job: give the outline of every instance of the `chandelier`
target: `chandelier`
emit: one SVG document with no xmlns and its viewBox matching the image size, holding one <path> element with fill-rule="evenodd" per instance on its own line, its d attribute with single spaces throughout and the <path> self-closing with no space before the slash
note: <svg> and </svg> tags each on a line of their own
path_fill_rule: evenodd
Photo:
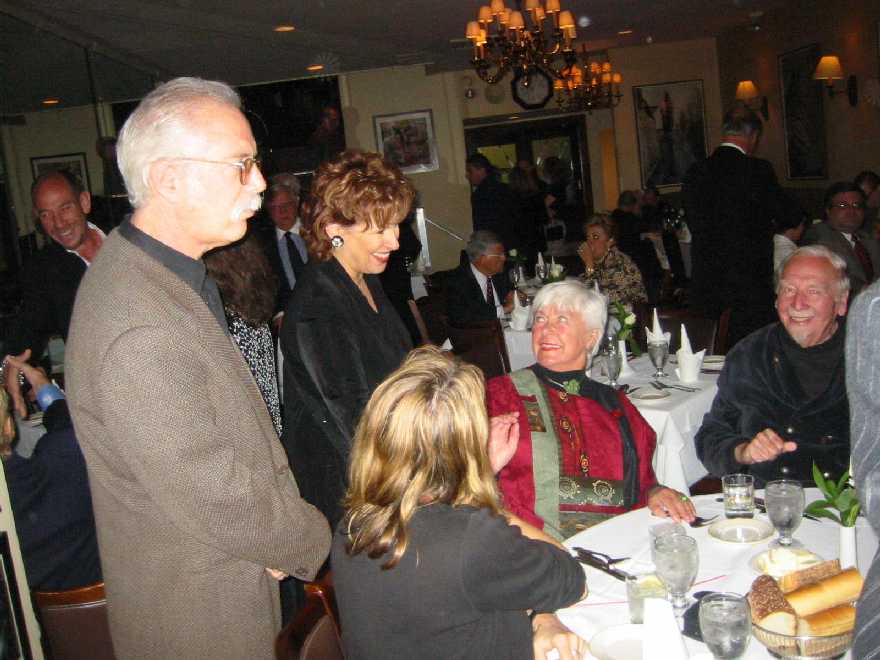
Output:
<svg viewBox="0 0 880 660">
<path fill-rule="evenodd" d="M 582 53 L 583 65 L 576 61 L 563 69 L 560 76 L 554 82 L 556 102 L 563 111 L 589 111 L 617 106 L 622 98 L 620 87 L 622 80 L 621 74 L 614 71 L 605 54 L 604 61 L 597 60 L 594 56 L 587 53 L 584 46 Z"/>
<path fill-rule="evenodd" d="M 491 5 L 479 7 L 478 20 L 467 23 L 466 35 L 473 45 L 472 65 L 480 78 L 490 84 L 498 83 L 510 69 L 518 69 L 526 74 L 536 70 L 542 71 L 555 79 L 561 79 L 563 70 L 575 64 L 577 59 L 572 43 L 576 36 L 575 22 L 572 12 L 560 10 L 560 0 L 517 0 L 517 9 L 513 10 L 506 7 L 503 0 L 491 0 Z"/>
</svg>

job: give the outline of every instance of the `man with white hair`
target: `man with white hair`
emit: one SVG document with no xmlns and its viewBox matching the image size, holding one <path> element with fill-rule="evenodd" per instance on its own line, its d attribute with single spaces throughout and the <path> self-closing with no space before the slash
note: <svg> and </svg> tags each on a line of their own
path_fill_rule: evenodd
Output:
<svg viewBox="0 0 880 660">
<path fill-rule="evenodd" d="M 266 187 L 255 154 L 257 147 L 235 91 L 222 83 L 180 77 L 156 88 L 140 103 L 119 134 L 119 162 L 135 213 L 109 237 L 81 284 L 71 324 L 68 379 L 73 417 L 88 467 L 105 579 L 111 632 L 116 655 L 121 658 L 272 658 L 273 640 L 280 626 L 277 580 L 289 573 L 303 580 L 312 579 L 328 553 L 330 534 L 325 518 L 301 498 L 263 400 L 243 358 L 228 335 L 222 301 L 200 258 L 208 250 L 241 239 Z"/>
<path fill-rule="evenodd" d="M 718 393 L 695 438 L 698 456 L 711 474 L 718 477 L 735 472 L 751 473 L 759 484 L 777 478 L 793 478 L 812 485 L 812 466 L 815 461 L 822 472 L 838 478 L 849 465 L 849 411 L 844 372 L 844 341 L 849 281 L 844 260 L 824 246 L 808 246 L 795 251 L 782 263 L 778 273 L 776 309 L 780 321 L 753 332 L 728 353 L 718 384 Z"/>
</svg>

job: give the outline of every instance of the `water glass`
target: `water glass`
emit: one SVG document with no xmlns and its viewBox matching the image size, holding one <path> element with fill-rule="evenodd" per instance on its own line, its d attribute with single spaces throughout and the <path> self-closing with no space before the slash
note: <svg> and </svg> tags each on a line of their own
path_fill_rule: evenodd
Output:
<svg viewBox="0 0 880 660">
<path fill-rule="evenodd" d="M 665 522 L 649 526 L 649 541 L 652 563 L 656 564 L 655 553 L 655 542 L 658 537 L 669 535 L 686 535 L 686 531 L 683 525 L 679 523 L 669 522 Z"/>
<path fill-rule="evenodd" d="M 522 273 L 520 266 L 514 266 L 509 272 L 509 277 L 514 289 L 517 289 L 521 281 Z"/>
<path fill-rule="evenodd" d="M 722 484 L 724 500 L 724 510 L 726 518 L 753 518 L 755 509 L 754 496 L 754 479 L 752 475 L 736 473 L 722 476 Z"/>
<path fill-rule="evenodd" d="M 628 574 L 626 581 L 627 596 L 631 623 L 636 624 L 643 624 L 644 598 L 658 598 L 665 599 L 668 593 L 662 581 L 653 573 Z"/>
<path fill-rule="evenodd" d="M 543 282 L 547 276 L 547 268 L 546 264 L 542 263 L 537 263 L 535 267 L 535 274 L 536 278 Z"/>
<path fill-rule="evenodd" d="M 767 514 L 771 522 L 779 533 L 779 538 L 770 545 L 774 547 L 797 547 L 802 545 L 791 538 L 801 522 L 805 506 L 805 497 L 802 485 L 798 481 L 786 480 L 768 481 L 765 490 L 765 502 Z"/>
<path fill-rule="evenodd" d="M 719 592 L 707 595 L 700 601 L 699 614 L 700 629 L 703 640 L 715 659 L 732 660 L 742 657 L 747 649 L 751 632 L 750 610 L 747 599 L 740 594 Z"/>
<path fill-rule="evenodd" d="M 667 376 L 663 370 L 668 358 L 669 344 L 665 341 L 658 342 L 648 342 L 648 351 L 651 362 L 657 370 L 653 375 L 654 378 L 661 378 Z"/>
<path fill-rule="evenodd" d="M 667 587 L 676 616 L 681 617 L 687 608 L 687 593 L 693 584 L 697 574 L 699 562 L 697 544 L 694 538 L 684 535 L 671 534 L 659 537 L 654 542 L 656 573 Z"/>
<path fill-rule="evenodd" d="M 621 361 L 622 357 L 616 344 L 613 342 L 608 345 L 606 352 L 606 369 L 609 380 L 609 385 L 616 388 L 618 384 L 617 380 L 621 370 Z"/>
</svg>

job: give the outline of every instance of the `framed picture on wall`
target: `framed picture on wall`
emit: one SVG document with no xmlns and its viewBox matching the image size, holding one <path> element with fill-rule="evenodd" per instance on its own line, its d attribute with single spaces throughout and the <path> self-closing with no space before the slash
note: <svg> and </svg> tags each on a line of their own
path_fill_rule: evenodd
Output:
<svg viewBox="0 0 880 660">
<path fill-rule="evenodd" d="M 786 156 L 787 179 L 827 179 L 827 155 L 824 113 L 823 87 L 821 81 L 814 80 L 812 76 L 820 57 L 820 48 L 816 43 L 779 55 L 779 68 Z"/>
<path fill-rule="evenodd" d="M 657 84 L 634 86 L 633 92 L 642 186 L 673 186 L 680 185 L 688 169 L 695 163 L 705 158 L 707 145 L 703 87 L 702 79 Z"/>
<path fill-rule="evenodd" d="M 399 167 L 405 173 L 427 172 L 437 170 L 439 165 L 431 110 L 422 110 L 406 113 L 374 116 L 374 123 L 378 153 Z"/>
<path fill-rule="evenodd" d="M 36 157 L 31 158 L 31 163 L 33 178 L 35 179 L 42 174 L 51 171 L 67 170 L 79 179 L 85 190 L 91 192 L 90 184 L 88 174 L 86 155 L 84 152 L 75 153 Z"/>
</svg>

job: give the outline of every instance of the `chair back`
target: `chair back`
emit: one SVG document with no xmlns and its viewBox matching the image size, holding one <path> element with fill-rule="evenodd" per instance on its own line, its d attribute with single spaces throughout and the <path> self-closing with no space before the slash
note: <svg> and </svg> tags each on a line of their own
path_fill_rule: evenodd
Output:
<svg viewBox="0 0 880 660">
<path fill-rule="evenodd" d="M 453 353 L 463 360 L 480 368 L 483 372 L 486 379 L 505 374 L 510 372 L 510 364 L 503 333 L 500 323 L 497 319 L 480 322 L 460 326 L 448 325 L 449 337 L 453 349 Z"/>
<path fill-rule="evenodd" d="M 320 579 L 305 585 L 306 603 L 289 624 L 282 629 L 275 641 L 275 660 L 344 660 L 340 636 L 339 617 L 333 588 L 332 573 L 328 571 Z"/>
<path fill-rule="evenodd" d="M 659 319 L 663 328 L 671 333 L 669 352 L 673 355 L 680 347 L 681 334 L 680 329 L 682 323 L 685 327 L 692 347 L 695 352 L 706 348 L 706 355 L 716 354 L 715 347 L 718 322 L 714 319 L 697 316 L 681 311 L 658 311 Z"/>
<path fill-rule="evenodd" d="M 425 321 L 421 314 L 418 306 L 415 300 L 409 298 L 407 301 L 408 306 L 416 324 L 416 326 L 419 332 L 420 340 L 420 345 L 425 345 L 431 343 Z"/>
<path fill-rule="evenodd" d="M 115 660 L 109 626 L 103 581 L 94 585 L 72 590 L 47 592 L 43 591 L 33 591 L 33 600 L 37 610 L 44 638 L 49 648 L 49 653 L 52 660 Z"/>
</svg>

